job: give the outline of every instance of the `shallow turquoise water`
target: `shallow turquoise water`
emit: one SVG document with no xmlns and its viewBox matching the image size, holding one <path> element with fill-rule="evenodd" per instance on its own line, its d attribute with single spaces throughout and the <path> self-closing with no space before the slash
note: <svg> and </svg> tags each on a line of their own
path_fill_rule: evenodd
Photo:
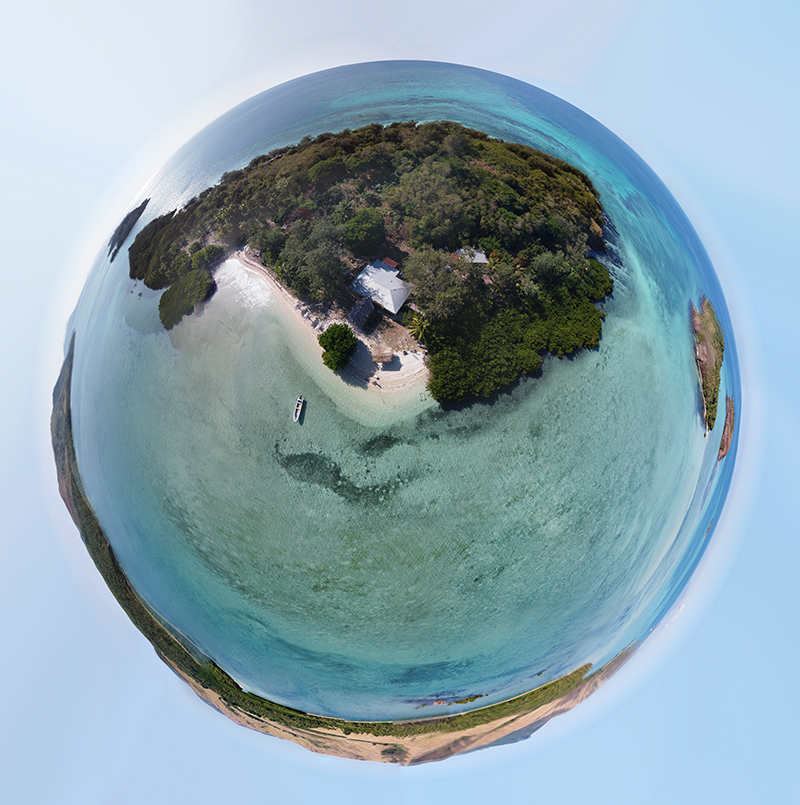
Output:
<svg viewBox="0 0 800 805">
<path fill-rule="evenodd" d="M 73 404 L 77 455 L 87 492 L 128 576 L 151 607 L 248 689 L 303 710 L 357 719 L 406 718 L 449 711 L 432 700 L 480 695 L 474 708 L 523 692 L 589 661 L 599 666 L 650 631 L 681 592 L 704 550 L 730 482 L 736 446 L 722 464 L 715 461 L 725 413 L 710 436 L 703 436 L 688 305 L 704 293 L 713 301 L 727 334 L 722 390 L 740 399 L 735 347 L 722 293 L 703 247 L 670 194 L 634 153 L 595 121 L 545 92 L 492 73 L 433 63 L 384 63 L 329 70 L 270 90 L 226 114 L 184 147 L 140 197 L 153 197 L 137 229 L 258 154 L 310 134 L 393 120 L 451 118 L 509 140 L 528 143 L 575 163 L 589 174 L 617 231 L 608 261 L 616 283 L 599 348 L 568 359 L 547 358 L 541 378 L 526 379 L 490 402 L 448 411 L 414 393 L 386 406 L 312 361 L 297 325 L 254 276 L 225 267 L 218 292 L 202 311 L 166 334 L 158 323 L 156 294 L 129 280 L 124 249 L 112 265 L 101 255 L 70 323 L 76 334 Z M 309 400 L 302 427 L 291 422 L 291 406 L 300 392 Z"/>
</svg>

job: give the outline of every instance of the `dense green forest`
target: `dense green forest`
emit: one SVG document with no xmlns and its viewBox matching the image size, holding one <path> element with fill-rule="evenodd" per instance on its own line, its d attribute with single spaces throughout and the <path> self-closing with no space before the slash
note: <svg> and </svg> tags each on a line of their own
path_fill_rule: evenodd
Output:
<svg viewBox="0 0 800 805">
<path fill-rule="evenodd" d="M 570 164 L 524 145 L 504 142 L 446 120 L 418 125 L 414 121 L 318 135 L 254 159 L 247 167 L 228 174 L 181 209 L 151 221 L 130 247 L 130 274 L 154 289 L 166 288 L 194 270 L 208 271 L 227 252 L 248 243 L 296 295 L 349 308 L 354 298 L 348 287 L 368 259 L 390 257 L 399 263 L 404 278 L 413 285 L 414 311 L 406 314 L 406 324 L 429 351 L 431 395 L 441 402 L 486 395 L 539 368 L 544 352 L 562 355 L 599 344 L 603 315 L 594 304 L 612 292 L 613 283 L 605 267 L 591 255 L 604 251 L 601 204 L 590 179 Z M 473 262 L 474 249 L 486 254 L 489 262 Z M 213 251 L 213 259 L 196 259 Z"/>
</svg>

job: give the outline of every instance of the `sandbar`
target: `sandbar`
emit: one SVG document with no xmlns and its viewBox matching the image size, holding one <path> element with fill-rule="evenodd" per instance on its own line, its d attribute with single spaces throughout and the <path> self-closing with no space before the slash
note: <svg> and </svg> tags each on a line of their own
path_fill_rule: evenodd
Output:
<svg viewBox="0 0 800 805">
<path fill-rule="evenodd" d="M 295 297 L 281 285 L 269 269 L 258 261 L 247 248 L 233 253 L 229 258 L 238 262 L 243 269 L 256 273 L 269 287 L 275 299 L 295 316 L 316 345 L 319 335 L 331 324 L 338 322 L 346 323 L 353 329 L 359 343 L 355 354 L 342 372 L 359 386 L 376 394 L 392 395 L 418 388 L 422 394 L 430 374 L 425 359 L 427 353 L 408 336 L 408 348 L 392 348 L 398 344 L 392 344 L 374 335 L 367 335 L 348 322 L 343 311 L 311 307 Z M 392 362 L 376 363 L 372 361 L 372 350 L 379 347 L 392 349 Z M 405 330 L 398 325 L 394 324 L 394 330 Z M 320 356 L 323 350 L 319 346 Z"/>
</svg>

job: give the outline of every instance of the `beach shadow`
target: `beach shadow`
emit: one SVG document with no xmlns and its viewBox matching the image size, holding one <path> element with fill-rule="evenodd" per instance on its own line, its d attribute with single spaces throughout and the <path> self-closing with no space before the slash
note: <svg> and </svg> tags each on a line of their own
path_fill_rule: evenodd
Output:
<svg viewBox="0 0 800 805">
<path fill-rule="evenodd" d="M 343 381 L 349 385 L 361 388 L 366 388 L 370 385 L 370 380 L 376 371 L 376 364 L 373 363 L 371 351 L 367 345 L 359 339 L 357 343 L 356 351 L 345 368 L 336 372 Z"/>
<path fill-rule="evenodd" d="M 393 353 L 391 362 L 381 364 L 381 371 L 398 371 L 402 368 L 402 364 L 400 359 L 398 355 L 394 354 Z"/>
</svg>

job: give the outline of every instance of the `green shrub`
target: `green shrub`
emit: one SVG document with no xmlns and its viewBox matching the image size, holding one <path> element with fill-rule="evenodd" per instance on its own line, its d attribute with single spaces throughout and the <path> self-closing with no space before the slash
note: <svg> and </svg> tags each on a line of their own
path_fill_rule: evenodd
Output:
<svg viewBox="0 0 800 805">
<path fill-rule="evenodd" d="M 324 351 L 322 357 L 324 364 L 334 371 L 344 368 L 348 363 L 351 356 L 355 353 L 357 346 L 357 340 L 353 331 L 348 325 L 339 322 L 331 325 L 317 338 Z"/>
<path fill-rule="evenodd" d="M 287 239 L 280 226 L 275 225 L 269 228 L 260 229 L 254 238 L 254 244 L 256 248 L 261 254 L 264 261 L 268 263 L 275 263 L 280 256 Z"/>
</svg>

